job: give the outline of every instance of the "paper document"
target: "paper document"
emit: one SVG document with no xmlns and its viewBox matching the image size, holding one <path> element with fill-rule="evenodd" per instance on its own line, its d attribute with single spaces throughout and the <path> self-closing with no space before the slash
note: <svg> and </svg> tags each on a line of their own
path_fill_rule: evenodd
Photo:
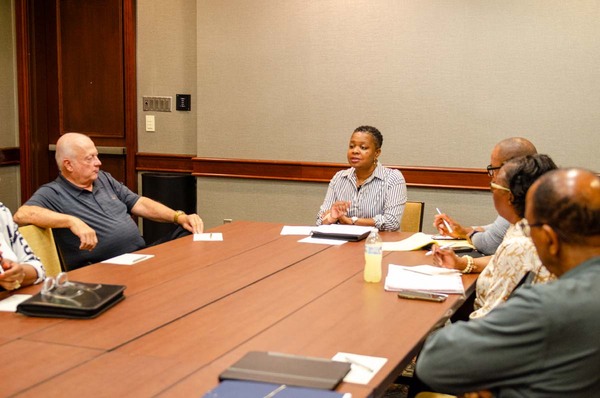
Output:
<svg viewBox="0 0 600 398">
<path fill-rule="evenodd" d="M 445 273 L 431 274 L 420 272 L 423 268 L 419 270 L 408 270 L 408 267 L 390 264 L 388 268 L 388 273 L 385 280 L 385 290 L 389 291 L 408 290 L 414 290 L 452 294 L 464 294 L 464 288 L 460 272 L 447 272 L 447 269 L 442 269 Z"/>
<path fill-rule="evenodd" d="M 342 352 L 338 352 L 332 359 L 333 360 L 343 362 L 351 363 L 351 371 L 343 378 L 344 382 L 359 384 L 368 384 L 373 377 L 384 365 L 387 361 L 387 358 L 368 356 Z"/>
<path fill-rule="evenodd" d="M 127 253 L 102 261 L 104 263 L 122 265 L 132 265 L 149 259 L 154 257 L 154 255 L 146 254 L 139 254 Z"/>
<path fill-rule="evenodd" d="M 13 294 L 5 299 L 0 301 L 0 311 L 7 312 L 16 312 L 17 306 L 22 302 L 32 297 L 32 295 L 24 294 Z"/>
<path fill-rule="evenodd" d="M 301 235 L 306 236 L 310 235 L 313 229 L 315 229 L 315 226 L 284 226 L 281 231 L 280 235 Z"/>
<path fill-rule="evenodd" d="M 451 245 L 451 248 L 462 248 L 466 247 L 475 248 L 465 240 L 436 240 L 430 235 L 420 232 L 414 234 L 408 238 L 394 242 L 383 242 L 382 247 L 383 251 L 408 251 L 419 250 L 428 245 L 435 243 L 440 246 Z"/>
<path fill-rule="evenodd" d="M 193 239 L 193 241 L 223 241 L 223 234 L 221 233 L 201 233 L 199 234 L 194 234 Z"/>
<path fill-rule="evenodd" d="M 461 272 L 459 270 L 440 267 L 429 265 L 425 265 L 407 266 L 395 265 L 405 271 L 414 272 L 426 275 L 449 275 L 456 274 L 460 276 Z"/>
<path fill-rule="evenodd" d="M 303 243 L 312 243 L 330 245 L 341 245 L 347 243 L 347 241 L 338 239 L 327 239 L 317 238 L 307 237 L 298 241 L 298 242 Z"/>
</svg>

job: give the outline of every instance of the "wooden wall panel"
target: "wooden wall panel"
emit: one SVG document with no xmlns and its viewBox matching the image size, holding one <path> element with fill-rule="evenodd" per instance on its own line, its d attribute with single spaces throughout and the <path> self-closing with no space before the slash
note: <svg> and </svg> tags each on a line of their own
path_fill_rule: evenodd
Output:
<svg viewBox="0 0 600 398">
<path fill-rule="evenodd" d="M 139 153 L 137 156 L 136 171 L 176 172 L 190 173 L 199 177 L 219 177 L 314 182 L 328 182 L 337 171 L 347 168 L 346 164 L 265 160 L 203 158 L 190 155 L 178 155 Z M 409 186 L 474 190 L 488 190 L 490 181 L 484 169 L 387 166 L 402 171 Z"/>
<path fill-rule="evenodd" d="M 60 0 L 59 5 L 58 21 L 59 43 L 58 57 L 59 61 L 59 106 L 61 126 L 61 133 L 70 132 L 80 132 L 95 137 L 101 136 L 118 137 L 125 137 L 124 78 L 124 67 L 122 1 L 116 0 L 94 1 Z"/>
</svg>

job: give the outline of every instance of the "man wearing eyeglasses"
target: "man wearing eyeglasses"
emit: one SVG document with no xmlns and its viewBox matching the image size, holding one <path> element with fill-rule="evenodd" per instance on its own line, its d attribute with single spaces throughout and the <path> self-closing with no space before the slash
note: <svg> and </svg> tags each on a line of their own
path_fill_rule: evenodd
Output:
<svg viewBox="0 0 600 398">
<path fill-rule="evenodd" d="M 469 239 L 478 251 L 484 254 L 489 255 L 494 254 L 497 248 L 502 241 L 510 223 L 500 216 L 491 224 L 485 226 L 469 227 L 464 227 L 446 214 L 440 214 L 435 216 L 433 225 L 438 230 L 440 234 L 454 237 L 460 239 Z M 506 161 L 517 157 L 537 154 L 536 147 L 527 139 L 520 137 L 511 137 L 498 142 L 494 147 L 491 154 L 491 161 L 487 168 L 488 175 L 492 178 L 492 182 L 495 182 L 497 172 Z M 484 267 L 488 260 L 477 260 L 475 266 L 480 268 Z M 448 223 L 452 229 L 451 233 L 443 221 Z"/>
<path fill-rule="evenodd" d="M 557 281 L 543 285 L 524 285 L 515 291 L 513 296 L 483 318 L 453 324 L 434 333 L 427 340 L 417 362 L 416 372 L 419 378 L 437 391 L 456 394 L 472 391 L 490 390 L 495 397 L 597 397 L 600 390 L 600 344 L 597 336 L 600 329 L 600 220 L 600 178 L 592 172 L 581 169 L 560 169 L 543 174 L 527 192 L 525 215 L 529 225 L 525 233 L 531 236 L 539 256 L 546 267 L 559 277 Z"/>
<path fill-rule="evenodd" d="M 132 215 L 158 222 L 171 222 L 180 226 L 176 231 L 184 233 L 200 233 L 203 229 L 203 220 L 196 214 L 186 214 L 182 211 L 176 211 L 152 199 L 138 195 L 116 180 L 108 173 L 99 169 L 102 163 L 98 157 L 98 151 L 94 143 L 88 136 L 78 133 L 66 133 L 58 139 L 56 147 L 56 160 L 60 173 L 57 179 L 40 187 L 26 203 L 18 209 L 13 218 L 18 225 L 32 224 L 44 228 L 53 228 L 53 233 L 62 255 L 67 269 L 72 270 L 116 256 L 144 248 L 145 244 Z"/>
</svg>

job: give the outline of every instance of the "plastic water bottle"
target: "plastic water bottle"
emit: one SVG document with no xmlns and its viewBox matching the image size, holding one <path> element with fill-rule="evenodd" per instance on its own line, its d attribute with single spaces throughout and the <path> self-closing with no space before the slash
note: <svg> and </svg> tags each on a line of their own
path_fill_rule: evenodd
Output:
<svg viewBox="0 0 600 398">
<path fill-rule="evenodd" d="M 382 241 L 377 228 L 373 228 L 366 240 L 365 245 L 365 256 L 364 279 L 367 282 L 377 283 L 381 281 L 382 273 Z"/>
</svg>

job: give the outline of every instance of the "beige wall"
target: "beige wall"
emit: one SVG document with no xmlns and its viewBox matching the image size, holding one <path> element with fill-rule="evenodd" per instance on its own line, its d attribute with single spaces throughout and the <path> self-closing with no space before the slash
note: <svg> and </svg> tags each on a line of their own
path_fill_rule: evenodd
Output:
<svg viewBox="0 0 600 398">
<path fill-rule="evenodd" d="M 12 1 L 2 0 L 0 4 L 0 116 L 0 147 L 13 147 L 18 146 L 18 128 L 15 54 L 15 46 Z M 14 211 L 20 203 L 19 174 L 19 166 L 0 167 L 0 201 Z"/>
<path fill-rule="evenodd" d="M 600 171 L 600 159 L 597 155 L 600 100 L 597 90 L 600 80 L 600 2 L 592 0 L 572 2 L 539 0 L 497 1 L 295 0 L 278 1 L 184 0 L 166 4 L 149 0 L 138 1 L 138 91 L 140 95 L 174 95 L 184 80 L 197 90 L 192 101 L 195 123 L 176 113 L 168 123 L 168 133 L 143 133 L 143 115 L 140 111 L 140 151 L 186 153 L 217 157 L 345 162 L 345 149 L 351 130 L 362 123 L 375 125 L 384 133 L 383 163 L 401 165 L 484 168 L 489 162 L 489 150 L 501 137 L 526 135 L 561 165 L 578 165 Z M 211 227 L 225 219 L 255 219 L 303 224 L 312 223 L 327 184 L 200 178 L 198 185 L 199 211 Z M 436 205 L 468 224 L 487 223 L 494 215 L 489 193 L 409 188 L 409 200 L 426 200 L 428 225 Z"/>
<path fill-rule="evenodd" d="M 500 138 L 520 134 L 527 135 L 561 164 L 577 163 L 600 171 L 596 147 L 587 143 L 598 142 L 600 98 L 596 90 L 600 81 L 600 1 L 431 1 L 336 0 L 320 1 L 292 0 L 283 1 L 265 0 L 246 1 L 198 0 L 198 86 L 200 91 L 198 153 L 207 156 L 324 161 L 345 161 L 344 147 L 353 128 L 363 123 L 379 127 L 384 135 L 384 162 L 401 165 L 485 167 L 489 150 Z M 565 135 L 573 138 L 565 146 Z"/>
<path fill-rule="evenodd" d="M 196 5 L 194 0 L 175 0 L 169 1 L 137 0 L 137 74 L 138 96 L 138 148 L 139 152 L 185 154 L 195 154 L 197 141 L 197 113 L 196 46 Z M 144 112 L 142 106 L 142 96 L 173 96 L 172 112 Z M 192 111 L 175 111 L 175 102 L 176 94 L 192 94 Z M 156 132 L 145 132 L 145 115 L 155 115 Z"/>
</svg>

